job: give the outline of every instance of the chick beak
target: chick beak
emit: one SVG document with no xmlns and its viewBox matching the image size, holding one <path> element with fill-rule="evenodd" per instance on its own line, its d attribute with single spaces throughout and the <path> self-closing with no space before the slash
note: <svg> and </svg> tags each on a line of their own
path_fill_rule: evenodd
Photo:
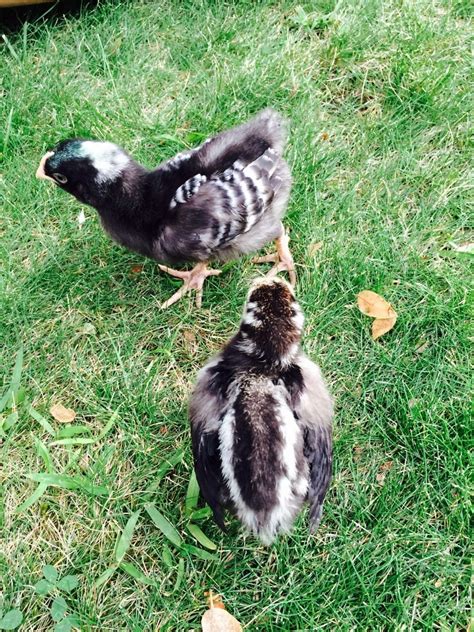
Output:
<svg viewBox="0 0 474 632">
<path fill-rule="evenodd" d="M 39 166 L 36 172 L 36 177 L 40 179 L 44 179 L 49 180 L 55 183 L 54 179 L 46 175 L 44 168 L 45 168 L 45 164 L 48 159 L 49 158 L 54 155 L 54 152 L 50 151 L 45 154 L 42 158 L 40 162 Z"/>
</svg>

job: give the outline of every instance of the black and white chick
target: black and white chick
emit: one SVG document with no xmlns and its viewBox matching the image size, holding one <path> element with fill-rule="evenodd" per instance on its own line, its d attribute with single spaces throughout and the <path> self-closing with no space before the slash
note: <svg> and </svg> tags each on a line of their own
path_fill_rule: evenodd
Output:
<svg viewBox="0 0 474 632">
<path fill-rule="evenodd" d="M 332 474 L 332 429 L 333 403 L 319 368 L 303 352 L 300 346 L 304 318 L 290 285 L 281 278 L 256 281 L 250 291 L 239 330 L 221 352 L 200 371 L 195 388 L 191 396 L 189 409 L 195 470 L 202 495 L 211 508 L 217 524 L 224 530 L 224 509 L 229 509 L 265 544 L 270 544 L 278 534 L 289 530 L 306 499 L 310 507 L 310 526 L 312 531 L 318 527 L 321 518 L 323 502 Z"/>
<path fill-rule="evenodd" d="M 255 260 L 276 262 L 269 275 L 288 269 L 291 283 L 295 283 L 294 265 L 281 219 L 286 209 L 291 185 L 290 170 L 282 155 L 286 140 L 286 123 L 277 112 L 267 108 L 248 122 L 209 139 L 196 149 L 181 153 L 151 171 L 141 165 L 115 143 L 77 139 L 64 140 L 42 157 L 36 176 L 51 181 L 98 211 L 103 227 L 116 242 L 138 253 L 167 264 L 197 263 L 191 271 L 176 270 L 160 264 L 162 270 L 183 280 L 183 287 L 163 304 L 163 309 L 174 303 L 190 290 L 197 290 L 197 305 L 201 305 L 203 284 L 207 276 L 220 274 L 220 270 L 208 269 L 208 262 L 212 260 L 223 262 L 258 250 L 271 241 L 276 239 L 277 253 Z"/>
</svg>

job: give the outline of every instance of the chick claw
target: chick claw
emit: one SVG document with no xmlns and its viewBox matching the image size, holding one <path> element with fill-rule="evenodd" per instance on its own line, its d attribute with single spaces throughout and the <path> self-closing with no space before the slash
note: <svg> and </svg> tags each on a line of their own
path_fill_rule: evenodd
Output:
<svg viewBox="0 0 474 632">
<path fill-rule="evenodd" d="M 209 276 L 216 276 L 221 274 L 222 270 L 207 269 L 207 263 L 198 263 L 192 270 L 188 271 L 175 270 L 164 265 L 158 264 L 159 268 L 172 276 L 183 280 L 183 287 L 173 294 L 168 300 L 161 304 L 161 309 L 165 309 L 172 305 L 182 298 L 184 295 L 192 290 L 196 290 L 196 305 L 198 309 L 202 307 L 202 290 L 205 279 Z"/>
<path fill-rule="evenodd" d="M 267 273 L 266 277 L 273 278 L 280 272 L 288 270 L 290 282 L 293 287 L 296 285 L 296 280 L 295 265 L 289 246 L 289 235 L 283 230 L 282 235 L 275 240 L 277 251 L 277 253 L 254 258 L 253 263 L 267 263 L 271 262 L 275 263 L 272 269 Z"/>
</svg>

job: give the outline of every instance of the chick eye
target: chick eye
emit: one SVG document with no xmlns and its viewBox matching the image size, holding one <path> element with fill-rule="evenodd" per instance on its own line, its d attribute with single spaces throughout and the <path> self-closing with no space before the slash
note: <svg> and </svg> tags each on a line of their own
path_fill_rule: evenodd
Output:
<svg viewBox="0 0 474 632">
<path fill-rule="evenodd" d="M 53 177 L 58 183 L 63 184 L 67 183 L 67 178 L 65 175 L 58 173 L 53 173 Z"/>
</svg>

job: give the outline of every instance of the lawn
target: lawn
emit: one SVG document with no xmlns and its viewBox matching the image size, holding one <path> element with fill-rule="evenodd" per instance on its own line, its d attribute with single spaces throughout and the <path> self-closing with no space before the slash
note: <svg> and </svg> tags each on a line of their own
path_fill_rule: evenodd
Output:
<svg viewBox="0 0 474 632">
<path fill-rule="evenodd" d="M 61 619 L 61 594 L 83 630 L 172 631 L 199 630 L 209 588 L 221 594 L 228 609 L 249 631 L 376 630 L 466 630 L 469 620 L 468 440 L 470 283 L 473 257 L 458 247 L 472 242 L 472 168 L 470 47 L 473 33 L 468 1 L 396 0 L 289 2 L 104 2 L 69 15 L 44 7 L 46 17 L 15 24 L 6 31 L 0 62 L 1 101 L 0 384 L 4 393 L 22 365 L 17 410 L 4 400 L 0 424 L 0 608 L 23 612 L 22 631 L 52 630 L 51 605 L 56 598 L 55 618 Z M 265 549 L 230 520 L 228 534 L 222 534 L 203 511 L 192 519 L 218 547 L 206 555 L 188 530 L 190 519 L 185 501 L 192 470 L 186 403 L 196 372 L 236 328 L 250 281 L 263 271 L 248 258 L 225 265 L 223 274 L 207 282 L 201 312 L 188 297 L 164 313 L 157 306 L 179 286 L 150 262 L 113 244 L 102 231 L 94 211 L 57 189 L 33 178 L 40 158 L 59 139 L 75 135 L 116 141 L 149 167 L 248 117 L 269 104 L 292 120 L 287 155 L 295 181 L 286 220 L 299 276 L 297 293 L 306 315 L 304 348 L 321 366 L 336 400 L 334 476 L 320 529 L 311 537 L 303 514 L 293 534 Z M 370 321 L 357 310 L 356 295 L 368 288 L 390 300 L 400 316 L 394 329 L 375 343 L 370 338 Z M 34 590 L 46 565 L 78 579 L 78 587 L 43 595 Z M 76 434 L 49 414 L 50 406 L 60 403 L 76 412 Z M 159 510 L 175 528 L 164 536 Z M 87 218 L 81 229 L 75 219 L 82 208 Z"/>
</svg>

